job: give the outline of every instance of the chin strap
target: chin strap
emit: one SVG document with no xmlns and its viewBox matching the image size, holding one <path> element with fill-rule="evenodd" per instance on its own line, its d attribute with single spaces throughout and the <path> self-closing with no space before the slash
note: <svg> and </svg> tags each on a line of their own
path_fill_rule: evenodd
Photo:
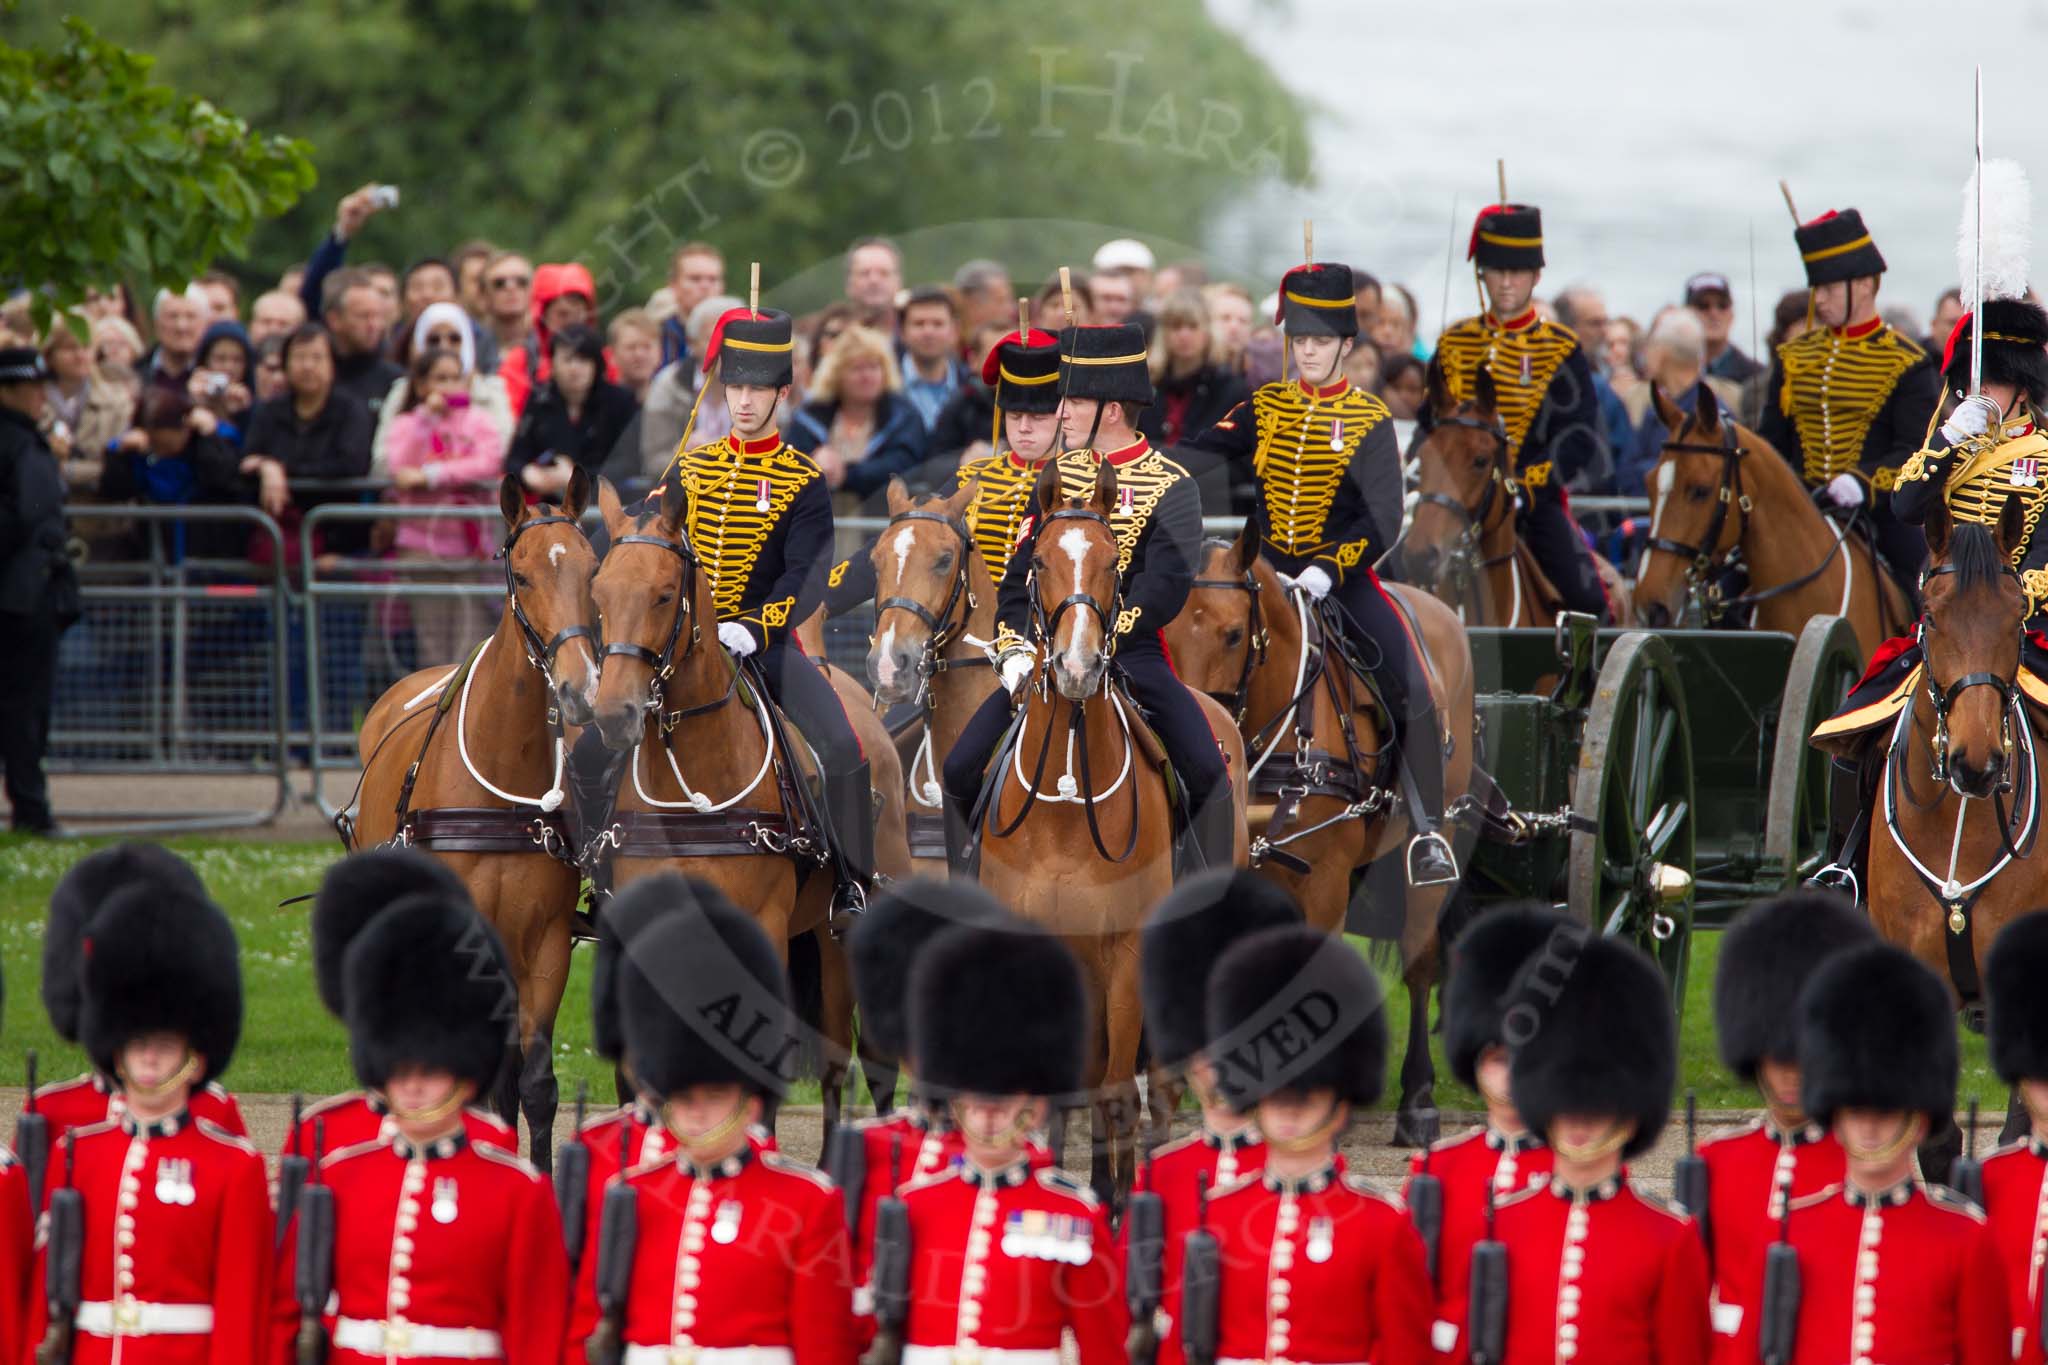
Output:
<svg viewBox="0 0 2048 1365">
<path fill-rule="evenodd" d="M 117 1076 L 124 1088 L 146 1098 L 154 1098 L 169 1092 L 179 1086 L 192 1083 L 199 1073 L 201 1066 L 199 1056 L 188 1047 L 178 1068 L 164 1080 L 153 1085 L 145 1085 L 132 1080 L 117 1065 Z"/>
<path fill-rule="evenodd" d="M 1550 1146 L 1557 1155 L 1573 1162 L 1588 1163 L 1599 1160 L 1619 1150 L 1635 1133 L 1635 1124 L 1617 1119 L 1602 1136 L 1587 1144 L 1567 1144 L 1558 1140 L 1554 1132 L 1549 1137 Z"/>
</svg>

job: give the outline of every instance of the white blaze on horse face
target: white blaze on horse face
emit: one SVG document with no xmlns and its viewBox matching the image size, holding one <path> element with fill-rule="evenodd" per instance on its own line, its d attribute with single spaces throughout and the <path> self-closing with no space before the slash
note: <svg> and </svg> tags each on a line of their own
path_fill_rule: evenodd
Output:
<svg viewBox="0 0 2048 1365">
<path fill-rule="evenodd" d="M 895 681 L 894 642 L 895 628 L 892 624 L 883 631 L 875 646 L 874 655 L 874 680 L 878 689 L 886 691 Z"/>
<path fill-rule="evenodd" d="M 1649 531 L 1650 538 L 1655 539 L 1661 534 L 1661 518 L 1668 499 L 1675 485 L 1676 473 L 1676 462 L 1668 460 L 1659 464 L 1654 472 L 1654 497 L 1652 519 Z M 1646 546 L 1638 572 L 1639 577 L 1646 571 L 1649 561 L 1650 551 Z"/>
<path fill-rule="evenodd" d="M 1065 656 L 1066 667 L 1077 676 L 1086 673 L 1094 662 L 1090 656 L 1096 651 L 1089 637 L 1096 623 L 1090 614 L 1076 611 L 1068 617 L 1074 622 Z M 1058 546 L 1071 560 L 1074 572 L 1071 594 L 1078 595 L 1084 591 L 1083 577 L 1089 548 L 1089 536 L 1081 527 L 1070 527 L 1060 535 Z"/>
<path fill-rule="evenodd" d="M 558 543 L 549 547 L 548 552 L 548 557 L 551 567 L 559 568 L 561 559 L 565 555 L 568 548 L 567 543 Z"/>
<path fill-rule="evenodd" d="M 902 576 L 906 570 L 908 556 L 915 544 L 916 534 L 914 526 L 904 525 L 893 540 L 891 546 L 897 558 L 897 571 L 899 586 Z"/>
</svg>

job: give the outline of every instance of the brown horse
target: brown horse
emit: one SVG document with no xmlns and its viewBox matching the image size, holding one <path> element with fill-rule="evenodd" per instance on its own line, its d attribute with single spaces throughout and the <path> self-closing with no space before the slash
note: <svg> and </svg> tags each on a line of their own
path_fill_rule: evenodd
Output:
<svg viewBox="0 0 2048 1365">
<path fill-rule="evenodd" d="M 1290 781 L 1298 747 L 1342 756 L 1350 745 L 1342 719 L 1347 712 L 1358 752 L 1376 756 L 1381 747 L 1380 722 L 1363 689 L 1329 669 L 1311 673 L 1307 607 L 1259 554 L 1256 532 L 1249 522 L 1234 542 L 1208 541 L 1195 587 L 1166 635 L 1181 677 L 1236 713 L 1255 776 Z M 1404 846 L 1410 823 L 1394 803 L 1355 818 L 1343 818 L 1355 804 L 1334 793 L 1304 796 L 1285 827 L 1299 837 L 1279 833 L 1285 852 L 1307 863 L 1305 872 L 1268 858 L 1258 863 L 1260 872 L 1295 895 L 1312 924 L 1332 933 L 1343 931 L 1355 871 Z M 1411 1011 L 1394 1140 L 1397 1145 L 1423 1145 L 1437 1135 L 1427 1004 L 1440 975 L 1439 923 L 1450 887 L 1408 888 L 1399 946 Z M 1469 788 L 1474 748 L 1473 665 L 1464 629 L 1447 605 L 1405 584 L 1387 587 L 1417 623 L 1431 676 L 1441 732 L 1453 741 L 1445 772 L 1445 800 L 1455 800 Z M 1271 829 L 1272 807 L 1262 795 L 1252 811 L 1252 827 Z M 1391 774 L 1374 768 L 1365 779 L 1381 790 L 1392 787 Z"/>
<path fill-rule="evenodd" d="M 1142 1019 L 1138 987 L 1138 935 L 1148 911 L 1173 885 L 1172 817 L 1164 774 L 1148 758 L 1128 702 L 1108 686 L 1111 634 L 1118 610 L 1119 548 L 1110 518 L 1118 500 L 1115 469 L 1105 462 L 1086 501 L 1062 497 L 1058 467 L 1049 464 L 1037 484 L 1038 544 L 1031 567 L 1041 662 L 1030 684 L 1013 750 L 998 755 L 982 846 L 981 880 L 1018 914 L 1066 938 L 1081 961 L 1095 1007 L 1090 1085 L 1094 1141 L 1091 1181 L 1104 1199 L 1120 1204 L 1135 1175 L 1138 1118 L 1135 1080 Z M 1224 745 L 1238 811 L 1244 810 L 1243 750 L 1227 717 L 1209 703 L 1213 727 Z"/>
<path fill-rule="evenodd" d="M 717 641 L 713 582 L 687 541 L 687 495 L 670 486 L 657 512 L 628 513 L 608 482 L 599 482 L 599 504 L 612 544 L 591 588 L 605 627 L 604 665 L 592 710 L 606 748 L 629 755 L 614 809 L 610 861 L 616 886 L 659 871 L 676 871 L 715 885 L 759 922 L 788 960 L 795 939 L 817 931 L 821 1075 L 828 1133 L 837 1120 L 854 1041 L 851 975 L 841 945 L 823 930 L 830 910 L 831 879 L 791 836 L 801 822 L 800 803 L 786 784 L 805 780 L 815 768 L 807 751 L 781 754 L 765 699 L 743 685 L 738 665 Z M 864 694 L 842 674 L 834 674 L 879 789 L 876 853 L 878 870 L 892 878 L 910 875 L 902 821 L 900 765 Z M 889 1070 L 876 1059 L 868 1066 L 871 1079 Z"/>
<path fill-rule="evenodd" d="M 397 840 L 411 841 L 443 860 L 459 875 L 508 948 L 518 997 L 518 1037 L 492 1099 L 508 1120 L 524 1112 L 534 1164 L 548 1169 L 558 1094 L 552 1063 L 552 1031 L 569 972 L 573 916 L 580 877 L 548 797 L 559 790 L 563 759 L 559 725 L 588 723 L 599 679 L 591 588 L 597 558 L 576 523 L 590 494 L 589 479 L 578 469 L 558 510 L 527 508 L 519 482 L 509 475 L 501 485 L 501 508 L 509 529 L 503 550 L 509 591 L 496 629 L 464 670 L 440 666 L 415 672 L 389 689 L 367 714 L 357 741 L 365 769 L 349 844 L 360 848 Z M 460 814 L 463 828 L 445 822 Z"/>
<path fill-rule="evenodd" d="M 1754 606 L 1753 628 L 1797 635 L 1814 616 L 1837 615 L 1848 618 L 1865 659 L 1912 616 L 1907 599 L 1880 565 L 1869 540 L 1848 536 L 1821 514 L 1791 466 L 1760 435 L 1723 417 L 1711 388 L 1700 383 L 1693 414 L 1685 414 L 1653 387 L 1654 408 L 1670 435 L 1646 480 L 1652 500 L 1650 538 L 1632 592 L 1636 621 L 1657 630 L 1682 622 L 1695 602 L 1711 617 L 1727 606 L 1714 596 L 1714 579 L 1738 554 L 1751 582 L 1741 605 Z"/>
<path fill-rule="evenodd" d="M 1471 626 L 1548 627 L 1562 606 L 1563 601 L 1516 530 L 1516 503 L 1521 491 L 1513 475 L 1507 435 L 1498 412 L 1496 386 L 1489 370 L 1477 371 L 1474 398 L 1460 401 L 1453 396 L 1438 363 L 1430 362 L 1427 395 L 1434 423 L 1414 456 L 1420 491 L 1410 525 L 1401 541 L 1404 579 L 1429 588 Z M 1594 561 L 1619 618 L 1628 616 L 1628 593 L 1619 573 L 1597 555 Z"/>
</svg>

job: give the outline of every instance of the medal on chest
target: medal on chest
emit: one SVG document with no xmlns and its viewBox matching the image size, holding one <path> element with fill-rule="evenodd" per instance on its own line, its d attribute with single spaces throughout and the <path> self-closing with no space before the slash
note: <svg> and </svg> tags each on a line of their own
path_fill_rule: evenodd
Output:
<svg viewBox="0 0 2048 1365">
<path fill-rule="evenodd" d="M 2040 486 L 2040 463 L 2038 459 L 2030 457 L 2015 460 L 2009 467 L 2009 481 L 2011 486 L 2017 488 L 2031 488 Z"/>
<path fill-rule="evenodd" d="M 757 479 L 757 496 L 755 506 L 757 512 L 766 513 L 770 510 L 770 480 L 764 476 Z"/>
<path fill-rule="evenodd" d="M 1118 490 L 1118 513 L 1124 515 L 1128 515 L 1134 510 L 1134 489 L 1129 483 L 1121 483 Z"/>
<path fill-rule="evenodd" d="M 436 1177 L 429 1215 L 438 1223 L 444 1225 L 452 1224 L 458 1216 L 458 1186 L 454 1176 Z"/>
<path fill-rule="evenodd" d="M 1329 447 L 1332 451 L 1342 451 L 1344 442 L 1344 425 L 1342 417 L 1332 419 Z"/>
<path fill-rule="evenodd" d="M 196 1194 L 192 1180 L 192 1168 L 190 1158 L 167 1158 L 159 1159 L 156 1170 L 155 1196 L 159 1203 L 176 1206 L 190 1206 L 195 1202 Z"/>
<path fill-rule="evenodd" d="M 1309 1261 L 1320 1264 L 1329 1261 L 1333 1253 L 1334 1237 L 1334 1220 L 1327 1216 L 1317 1216 L 1310 1220 L 1305 1254 Z"/>
<path fill-rule="evenodd" d="M 1525 352 L 1520 355 L 1519 368 L 1519 382 L 1526 386 L 1532 382 L 1532 368 L 1530 355 Z"/>
<path fill-rule="evenodd" d="M 743 1205 L 737 1200 L 725 1199 L 718 1205 L 710 1235 L 713 1241 L 722 1245 L 729 1245 L 737 1240 Z"/>
<path fill-rule="evenodd" d="M 1087 1262 L 1091 1249 L 1092 1231 L 1085 1221 L 1073 1215 L 1050 1214 L 1042 1210 L 1013 1210 L 1008 1216 L 1000 1247 L 1006 1256 L 1059 1262 L 1078 1265 Z"/>
</svg>

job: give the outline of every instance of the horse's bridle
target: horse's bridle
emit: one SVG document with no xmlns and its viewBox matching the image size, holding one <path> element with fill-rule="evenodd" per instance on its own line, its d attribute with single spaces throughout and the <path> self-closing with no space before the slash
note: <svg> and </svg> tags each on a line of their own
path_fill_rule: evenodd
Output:
<svg viewBox="0 0 2048 1365">
<path fill-rule="evenodd" d="M 696 578 L 701 564 L 684 537 L 674 541 L 658 536 L 635 534 L 620 537 L 612 542 L 613 548 L 634 543 L 658 547 L 677 557 L 679 578 L 676 609 L 665 643 L 658 653 L 632 641 L 616 641 L 605 644 L 602 657 L 624 656 L 646 664 L 653 670 L 644 710 L 659 713 L 663 733 L 669 732 L 683 717 L 723 705 L 724 697 L 704 706 L 662 713 L 665 686 L 678 663 L 689 658 L 701 640 L 701 627 L 692 610 Z M 676 653 L 686 620 L 689 624 L 689 640 L 679 660 Z"/>
<path fill-rule="evenodd" d="M 1117 574 L 1118 584 L 1115 597 L 1107 608 L 1092 593 L 1076 592 L 1063 599 L 1048 616 L 1045 612 L 1036 589 L 1036 570 L 1034 566 L 1028 586 L 1035 626 L 1045 646 L 1040 668 L 1049 675 L 1051 660 L 1051 644 L 1065 613 L 1076 607 L 1085 607 L 1096 615 L 1103 631 L 1105 652 L 1114 652 L 1114 624 L 1122 602 L 1121 574 Z M 1088 508 L 1076 507 L 1051 512 L 1043 517 L 1036 536 L 1042 538 L 1047 528 L 1058 522 L 1083 522 L 1099 526 L 1115 541 L 1115 530 L 1109 518 Z"/>
<path fill-rule="evenodd" d="M 1666 441 L 1662 451 L 1714 455 L 1722 460 L 1721 476 L 1716 500 L 1705 536 L 1696 544 L 1656 535 L 1644 542 L 1648 550 L 1672 554 L 1688 561 L 1687 577 L 1689 585 L 1704 579 L 1706 574 L 1741 541 L 1754 505 L 1743 484 L 1741 463 L 1744 453 L 1730 426 L 1723 424 L 1724 440 L 1718 445 L 1679 440 Z M 1725 551 L 1720 544 L 1732 505 L 1741 515 L 1734 541 Z"/>
<path fill-rule="evenodd" d="M 1253 571 L 1248 568 L 1240 578 L 1218 579 L 1195 578 L 1190 585 L 1191 589 L 1242 591 L 1247 594 L 1249 605 L 1244 662 L 1235 688 L 1227 694 L 1207 693 L 1230 712 L 1236 723 L 1242 727 L 1248 707 L 1249 691 L 1256 669 L 1266 660 L 1270 636 L 1263 619 L 1261 587 Z"/>
<path fill-rule="evenodd" d="M 1461 499 L 1443 492 L 1423 491 L 1417 494 L 1417 503 L 1440 507 L 1451 513 L 1460 523 L 1460 533 L 1438 573 L 1439 585 L 1451 578 L 1471 582 L 1474 576 L 1512 559 L 1514 550 L 1492 558 L 1479 558 L 1482 537 L 1496 526 L 1493 516 L 1497 502 L 1511 512 L 1521 487 L 1509 468 L 1509 443 L 1505 426 L 1497 417 L 1491 422 L 1456 414 L 1436 418 L 1432 429 L 1454 427 L 1483 433 L 1492 439 L 1494 446 L 1488 482 L 1476 507 L 1469 506 Z"/>
<path fill-rule="evenodd" d="M 942 657 L 943 651 L 954 641 L 977 604 L 969 587 L 971 566 L 968 556 L 979 553 L 963 520 L 916 508 L 892 515 L 883 532 L 909 522 L 929 522 L 945 526 L 954 533 L 959 546 L 956 568 L 942 606 L 934 613 L 914 597 L 892 596 L 876 601 L 876 621 L 891 608 L 908 612 L 929 630 L 916 666 L 918 690 L 912 704 L 923 706 L 929 698 L 932 679 L 951 668 L 988 664 L 986 659 L 978 655 L 950 661 Z M 958 620 L 953 619 L 964 598 L 967 607 Z"/>
<path fill-rule="evenodd" d="M 579 622 L 563 627 L 550 639 L 544 641 L 526 613 L 516 588 L 511 558 L 513 548 L 524 533 L 535 527 L 558 524 L 574 527 L 582 534 L 576 518 L 555 513 L 528 518 L 510 528 L 496 556 L 505 562 L 506 593 L 515 622 L 521 633 L 528 661 L 533 668 L 544 673 L 551 672 L 555 656 L 569 640 L 581 638 L 595 651 L 599 642 L 596 633 L 589 625 Z"/>
<path fill-rule="evenodd" d="M 1933 779 L 1937 785 L 1946 784 L 1949 776 L 1949 716 L 1960 695 L 1972 687 L 1990 687 L 1998 692 L 2001 700 L 2001 747 L 2006 761 L 2001 775 L 1999 791 L 2010 791 L 2012 782 L 2013 717 L 2021 701 L 2016 677 L 2009 679 L 1984 670 L 1968 673 L 1943 689 L 1935 678 L 1925 644 L 1926 622 L 1924 615 L 1915 628 L 1915 643 L 1921 651 L 1925 695 L 1935 714 L 1935 730 L 1931 742 Z M 1926 581 L 1958 571 L 1952 563 L 1932 565 L 1923 575 Z M 2008 566 L 2003 571 L 2017 582 L 2019 575 Z M 2020 631 L 2024 641 L 2024 622 Z"/>
</svg>

